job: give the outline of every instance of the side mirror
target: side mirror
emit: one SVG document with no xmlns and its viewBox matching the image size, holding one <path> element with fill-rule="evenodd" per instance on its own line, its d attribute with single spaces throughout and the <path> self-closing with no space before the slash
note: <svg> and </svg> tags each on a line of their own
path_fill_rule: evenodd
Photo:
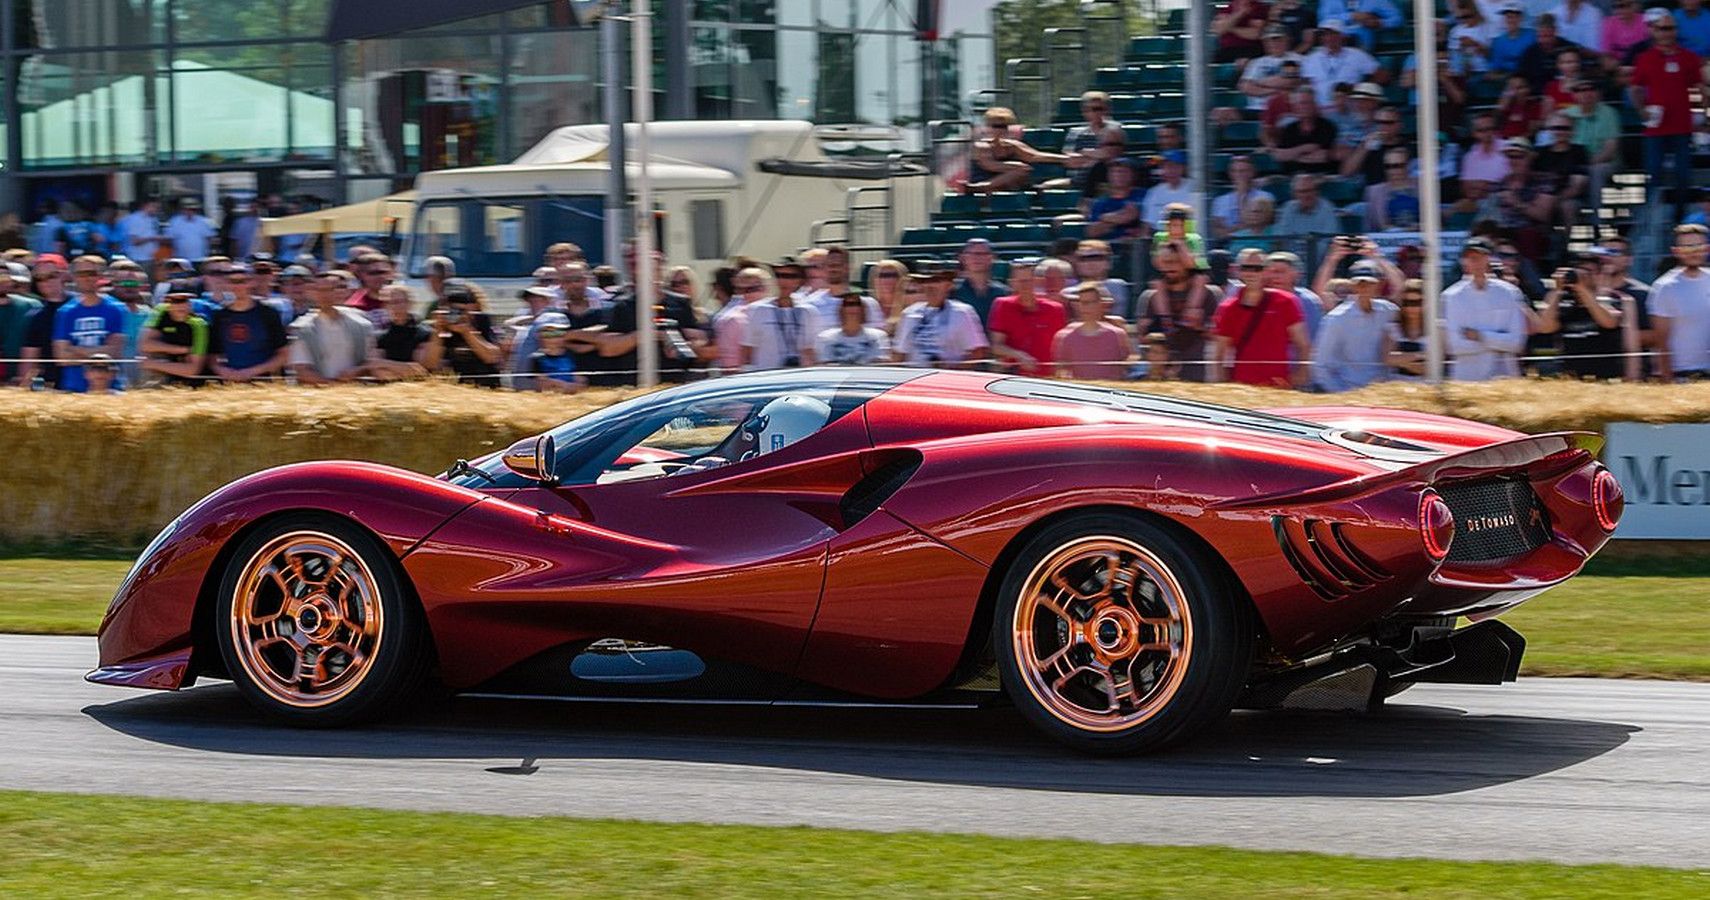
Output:
<svg viewBox="0 0 1710 900">
<path fill-rule="evenodd" d="M 545 485 L 557 484 L 555 440 L 550 434 L 521 440 L 506 450 L 502 457 L 503 464 L 514 473 Z"/>
</svg>

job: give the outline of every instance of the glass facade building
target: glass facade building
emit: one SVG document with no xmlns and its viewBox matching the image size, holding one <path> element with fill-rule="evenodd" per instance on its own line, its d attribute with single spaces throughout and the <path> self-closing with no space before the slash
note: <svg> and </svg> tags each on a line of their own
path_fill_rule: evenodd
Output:
<svg viewBox="0 0 1710 900">
<path fill-rule="evenodd" d="M 47 200 L 120 201 L 148 194 L 203 193 L 208 182 L 266 193 L 306 193 L 334 202 L 369 198 L 404 186 L 422 170 L 508 162 L 556 126 L 603 121 L 598 29 L 570 29 L 564 5 L 549 3 L 420 30 L 400 21 L 396 36 L 332 45 L 323 40 L 331 0 L 0 0 L 0 52 L 5 58 L 5 106 L 1 120 L 4 208 L 21 212 Z M 655 0 L 655 106 L 660 118 L 781 118 L 912 127 L 927 118 L 962 114 L 972 93 L 998 80 L 990 34 L 954 34 L 931 46 L 917 41 L 908 17 L 914 0 Z M 924 107 L 924 91 L 940 99 L 936 116 Z"/>
</svg>

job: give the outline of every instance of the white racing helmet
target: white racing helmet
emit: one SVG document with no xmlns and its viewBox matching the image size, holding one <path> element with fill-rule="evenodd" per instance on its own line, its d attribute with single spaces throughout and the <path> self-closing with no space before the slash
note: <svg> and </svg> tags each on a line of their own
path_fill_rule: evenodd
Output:
<svg viewBox="0 0 1710 900">
<path fill-rule="evenodd" d="M 753 448 L 744 455 L 744 459 L 780 450 L 815 433 L 826 425 L 831 415 L 831 407 L 826 402 L 809 396 L 793 394 L 779 397 L 767 403 L 746 425 L 745 429 L 753 439 Z"/>
</svg>

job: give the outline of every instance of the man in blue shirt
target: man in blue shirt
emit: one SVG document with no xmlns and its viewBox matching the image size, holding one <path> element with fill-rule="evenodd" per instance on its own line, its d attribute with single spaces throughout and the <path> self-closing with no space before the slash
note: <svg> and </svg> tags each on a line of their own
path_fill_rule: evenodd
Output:
<svg viewBox="0 0 1710 900">
<path fill-rule="evenodd" d="M 1489 50 L 1489 72 L 1506 75 L 1518 72 L 1523 54 L 1536 42 L 1535 32 L 1523 27 L 1524 9 L 1518 0 L 1510 0 L 1502 9 L 1503 32 L 1492 39 Z"/>
<path fill-rule="evenodd" d="M 123 355 L 129 316 L 125 305 L 92 289 L 81 289 L 73 299 L 62 306 L 54 313 L 53 338 L 56 359 L 81 361 L 97 354 L 105 354 L 109 360 Z M 81 394 L 89 389 L 82 365 L 61 366 L 58 389 Z M 73 261 L 72 270 L 81 287 L 101 274 L 104 261 L 96 257 L 84 255 Z"/>
<path fill-rule="evenodd" d="M 1377 296 L 1384 276 L 1378 264 L 1370 260 L 1361 260 L 1353 265 L 1350 273 L 1354 288 L 1353 298 L 1326 314 L 1316 336 L 1313 358 L 1313 384 L 1324 392 L 1337 392 L 1354 389 L 1386 378 L 1389 371 L 1388 356 L 1398 330 L 1399 310 L 1396 305 Z"/>
<path fill-rule="evenodd" d="M 1704 9 L 1704 0 L 1680 0 L 1679 8 L 1672 15 L 1678 30 L 1678 40 L 1681 45 L 1701 57 L 1710 57 L 1710 12 Z"/>
</svg>

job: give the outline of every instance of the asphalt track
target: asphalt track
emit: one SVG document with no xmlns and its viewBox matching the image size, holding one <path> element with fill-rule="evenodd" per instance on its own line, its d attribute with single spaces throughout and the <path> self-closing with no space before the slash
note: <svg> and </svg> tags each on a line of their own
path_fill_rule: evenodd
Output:
<svg viewBox="0 0 1710 900">
<path fill-rule="evenodd" d="M 265 724 L 222 682 L 171 695 L 88 685 L 80 677 L 96 658 L 93 639 L 0 636 L 0 788 L 498 813 L 957 832 L 1466 859 L 1539 859 L 1710 868 L 1710 684 L 1536 678 L 1501 687 L 1418 687 L 1375 716 L 1241 713 L 1192 746 L 1151 758 L 1108 760 L 1075 756 L 1037 737 L 1010 711 L 827 710 L 546 703 L 461 699 L 414 711 L 386 727 L 334 732 L 297 731 Z"/>
</svg>

